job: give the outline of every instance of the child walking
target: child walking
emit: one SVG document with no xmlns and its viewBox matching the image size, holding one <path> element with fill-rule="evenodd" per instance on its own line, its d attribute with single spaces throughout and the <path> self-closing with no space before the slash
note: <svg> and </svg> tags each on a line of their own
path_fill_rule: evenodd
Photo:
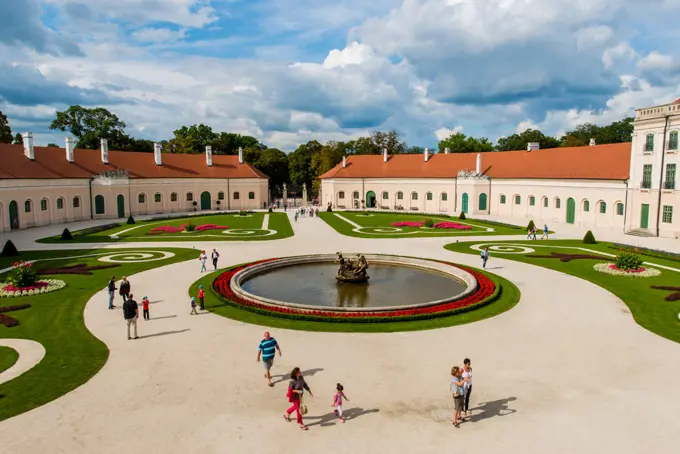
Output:
<svg viewBox="0 0 680 454">
<path fill-rule="evenodd" d="M 192 309 L 190 315 L 198 314 L 196 310 L 196 304 L 195 297 L 192 297 L 190 302 Z"/>
<path fill-rule="evenodd" d="M 200 310 L 203 311 L 204 309 L 204 292 L 203 285 L 200 285 L 199 288 L 198 296 L 200 304 Z"/>
<path fill-rule="evenodd" d="M 149 300 L 147 296 L 144 296 L 142 300 L 143 312 L 144 321 L 145 320 L 149 320 L 150 317 L 149 312 Z"/>
<path fill-rule="evenodd" d="M 343 392 L 344 388 L 339 382 L 336 387 L 336 393 L 334 396 L 333 404 L 332 405 L 335 409 L 335 414 L 338 416 L 341 423 L 344 423 L 342 405 L 343 399 L 349 400 Z"/>
</svg>

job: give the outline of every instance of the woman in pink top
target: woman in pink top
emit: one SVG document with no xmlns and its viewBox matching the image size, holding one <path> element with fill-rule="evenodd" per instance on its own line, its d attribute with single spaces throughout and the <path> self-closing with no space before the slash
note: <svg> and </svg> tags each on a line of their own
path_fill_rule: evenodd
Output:
<svg viewBox="0 0 680 454">
<path fill-rule="evenodd" d="M 332 407 L 335 407 L 335 413 L 339 416 L 339 420 L 344 423 L 342 406 L 343 398 L 349 401 L 349 400 L 346 396 L 343 391 L 344 389 L 342 385 L 338 382 L 336 389 L 337 393 L 334 395 L 334 399 Z"/>
</svg>

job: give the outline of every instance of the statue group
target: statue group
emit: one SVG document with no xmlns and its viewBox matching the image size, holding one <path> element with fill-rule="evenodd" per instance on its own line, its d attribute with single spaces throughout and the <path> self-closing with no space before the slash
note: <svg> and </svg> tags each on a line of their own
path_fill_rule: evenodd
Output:
<svg viewBox="0 0 680 454">
<path fill-rule="evenodd" d="M 357 260 L 353 261 L 350 259 L 345 259 L 341 252 L 337 252 L 337 261 L 340 265 L 336 279 L 341 282 L 356 283 L 366 283 L 370 277 L 367 274 L 368 264 L 365 258 L 362 254 L 357 254 Z"/>
</svg>

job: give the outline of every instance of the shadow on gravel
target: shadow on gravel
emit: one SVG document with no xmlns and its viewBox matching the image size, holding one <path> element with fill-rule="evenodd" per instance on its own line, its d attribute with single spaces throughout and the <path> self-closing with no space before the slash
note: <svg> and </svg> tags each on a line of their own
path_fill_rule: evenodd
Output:
<svg viewBox="0 0 680 454">
<path fill-rule="evenodd" d="M 189 329 L 182 329 L 184 330 L 179 330 L 169 331 L 152 334 L 139 336 L 139 339 L 162 336 L 176 334 L 182 333 L 191 330 Z"/>
<path fill-rule="evenodd" d="M 339 418 L 334 412 L 331 412 L 322 416 L 306 416 L 303 418 L 307 420 L 309 419 L 314 420 L 318 419 L 318 421 L 308 424 L 309 427 L 318 425 L 324 427 L 334 426 L 338 422 Z M 351 408 L 343 411 L 343 417 L 346 422 L 350 422 L 357 418 L 367 414 L 376 413 L 380 411 L 379 409 L 364 410 L 363 408 Z"/>
<path fill-rule="evenodd" d="M 280 374 L 272 375 L 272 384 L 274 385 L 278 383 L 284 382 L 290 379 L 290 373 L 286 373 L 284 374 Z M 321 372 L 325 369 L 321 368 L 311 368 L 313 369 L 303 370 L 301 374 L 305 377 L 309 377 L 313 376 L 319 372 Z"/>
<path fill-rule="evenodd" d="M 176 315 L 168 315 L 170 316 L 155 317 L 151 317 L 149 321 L 156 320 L 166 319 L 171 318 L 175 318 L 178 316 Z"/>
<path fill-rule="evenodd" d="M 509 397 L 509 398 L 477 404 L 479 405 L 471 410 L 476 413 L 469 417 L 469 421 L 475 422 L 499 416 L 506 416 L 517 412 L 515 410 L 508 407 L 509 402 L 517 401 L 517 397 Z"/>
</svg>

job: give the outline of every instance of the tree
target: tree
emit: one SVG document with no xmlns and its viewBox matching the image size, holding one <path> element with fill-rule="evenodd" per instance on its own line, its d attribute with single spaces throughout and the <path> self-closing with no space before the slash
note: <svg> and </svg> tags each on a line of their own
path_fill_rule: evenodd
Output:
<svg viewBox="0 0 680 454">
<path fill-rule="evenodd" d="M 516 134 L 506 137 L 499 138 L 496 146 L 496 150 L 501 151 L 526 150 L 528 142 L 538 142 L 541 149 L 550 148 L 555 148 L 560 146 L 560 141 L 550 136 L 545 135 L 539 130 L 528 129 L 520 134 Z"/>
<path fill-rule="evenodd" d="M 306 183 L 308 189 L 312 189 L 312 183 L 318 176 L 312 166 L 312 156 L 320 151 L 323 146 L 318 141 L 314 140 L 301 145 L 293 152 L 289 156 L 289 163 L 290 181 L 299 187 Z"/>
<path fill-rule="evenodd" d="M 0 143 L 13 143 L 13 138 L 9 122 L 6 116 L 0 111 Z"/>
<path fill-rule="evenodd" d="M 282 193 L 282 184 L 289 182 L 289 159 L 287 154 L 282 151 L 275 148 L 269 148 L 263 151 L 262 151 L 257 162 L 252 165 L 270 177 L 270 183 L 272 191 L 276 194 Z"/>
<path fill-rule="evenodd" d="M 318 194 L 320 191 L 320 181 L 318 177 L 331 169 L 341 162 L 344 156 L 344 152 L 343 148 L 338 146 L 336 142 L 329 142 L 314 153 L 311 158 L 311 165 L 314 171 L 315 176 L 312 187 L 314 193 Z"/>
<path fill-rule="evenodd" d="M 116 115 L 104 108 L 94 108 L 90 109 L 77 105 L 69 107 L 66 111 L 58 112 L 55 119 L 50 125 L 50 129 L 54 130 L 69 131 L 77 140 L 76 147 L 94 149 L 99 148 L 101 139 L 106 139 L 110 142 L 109 147 L 113 149 L 120 149 L 129 144 L 130 137 L 123 131 L 127 124 L 120 120 Z"/>
<path fill-rule="evenodd" d="M 633 118 L 629 117 L 606 126 L 600 126 L 590 123 L 586 123 L 578 126 L 572 131 L 567 132 L 561 139 L 562 146 L 579 146 L 588 145 L 591 139 L 595 139 L 596 144 L 604 144 L 630 142 L 633 131 Z M 566 145 L 567 143 L 575 145 Z"/>
<path fill-rule="evenodd" d="M 578 147 L 586 145 L 580 138 L 574 135 L 564 135 L 560 140 L 560 146 L 563 147 Z"/>
<path fill-rule="evenodd" d="M 381 153 L 386 149 L 387 149 L 388 154 L 398 154 L 403 153 L 406 148 L 406 144 L 400 140 L 399 134 L 394 130 L 387 132 L 373 131 L 371 135 L 370 140 L 378 151 L 377 155 Z"/>
<path fill-rule="evenodd" d="M 447 138 L 439 142 L 439 151 L 442 152 L 448 147 L 452 153 L 461 153 L 482 152 L 493 151 L 493 144 L 486 138 L 480 138 L 466 137 L 465 134 L 459 132 L 452 134 Z"/>
<path fill-rule="evenodd" d="M 23 144 L 23 136 L 20 134 L 22 133 L 17 133 L 14 137 L 13 144 Z"/>
<path fill-rule="evenodd" d="M 48 143 L 46 146 L 46 147 L 59 148 L 59 145 L 58 145 L 54 143 Z"/>
<path fill-rule="evenodd" d="M 424 148 L 419 146 L 410 146 L 403 151 L 404 154 L 423 154 L 424 152 Z"/>
</svg>

